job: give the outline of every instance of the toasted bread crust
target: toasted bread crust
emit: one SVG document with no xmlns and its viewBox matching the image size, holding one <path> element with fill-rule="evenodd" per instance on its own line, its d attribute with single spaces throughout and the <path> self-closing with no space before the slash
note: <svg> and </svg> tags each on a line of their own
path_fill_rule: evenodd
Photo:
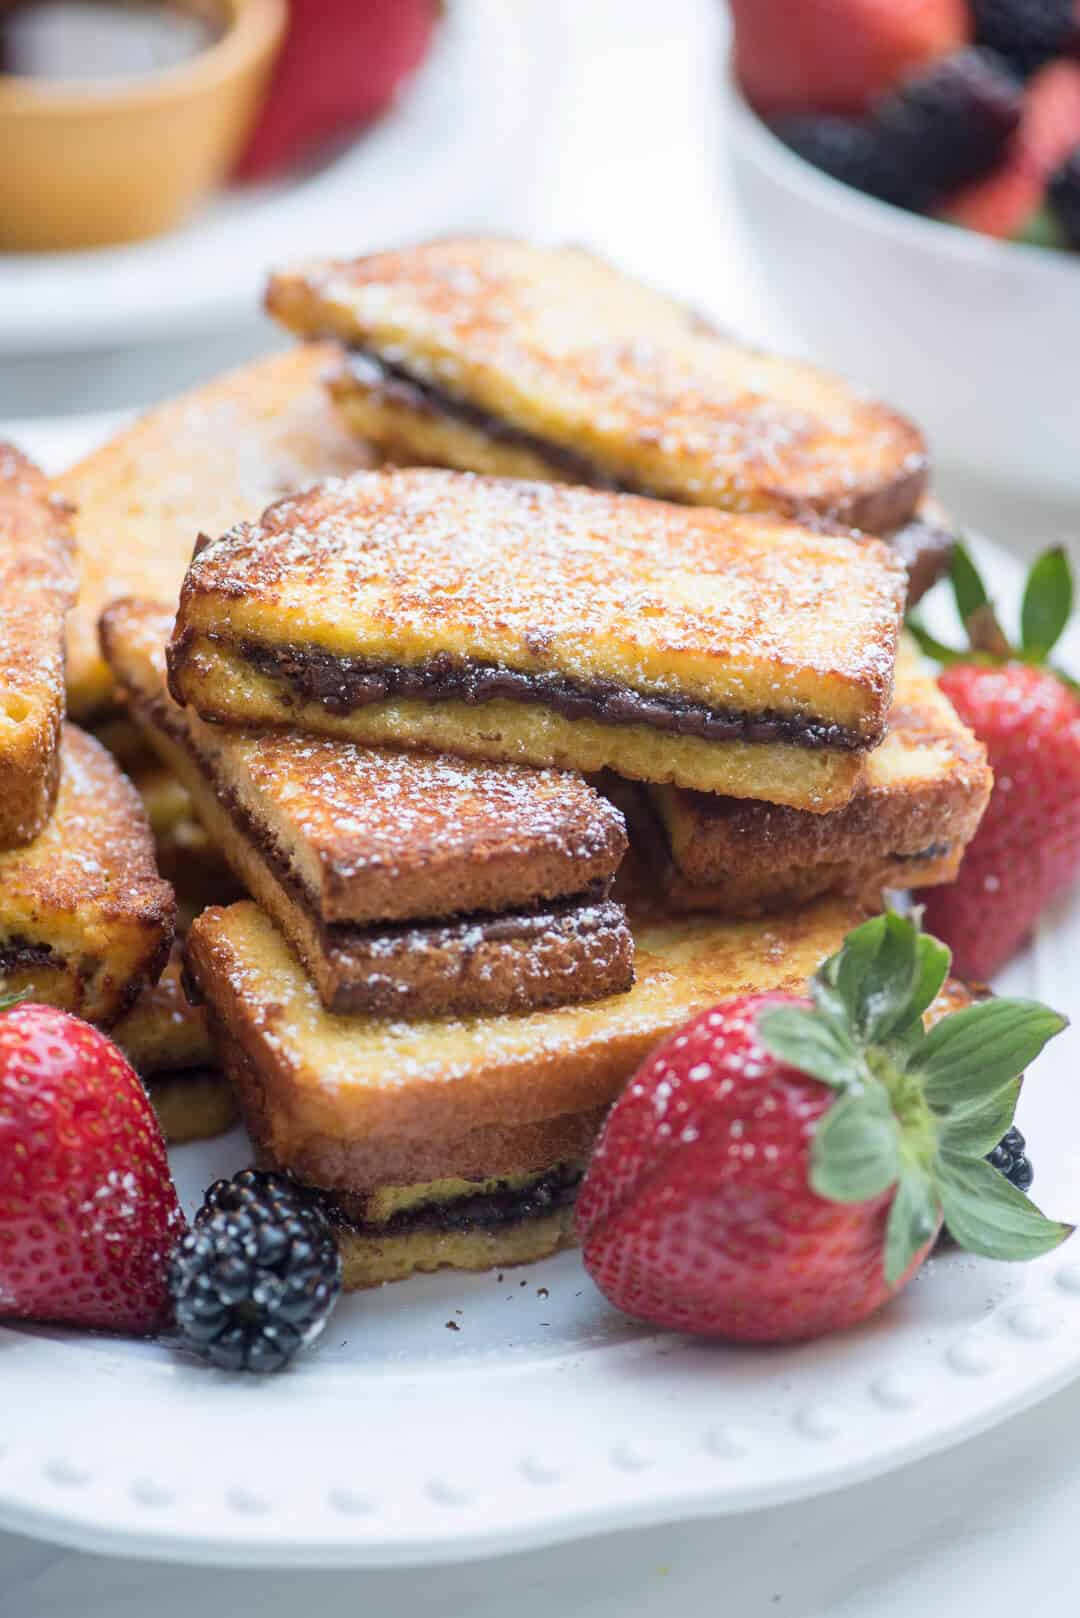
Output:
<svg viewBox="0 0 1080 1618">
<path fill-rule="evenodd" d="M 646 923 L 635 935 L 637 983 L 629 993 L 591 1004 L 501 1018 L 384 1024 L 326 1014 L 294 955 L 259 910 L 251 904 L 208 910 L 194 924 L 185 951 L 188 971 L 210 1007 L 212 1038 L 228 1072 L 237 1048 L 256 1077 L 258 1099 L 242 1101 L 257 1141 L 278 1159 L 323 1185 L 354 1190 L 440 1178 L 506 1172 L 501 1165 L 478 1165 L 466 1149 L 474 1131 L 512 1130 L 609 1105 L 646 1052 L 673 1029 L 712 1002 L 743 990 L 774 988 L 801 991 L 808 977 L 864 914 L 857 905 L 830 901 L 766 923 L 727 923 L 699 919 Z"/>
<path fill-rule="evenodd" d="M 649 793 L 664 834 L 660 863 L 662 888 L 676 909 L 713 910 L 726 915 L 754 915 L 834 890 L 866 895 L 887 887 L 914 887 L 952 880 L 986 807 L 993 781 L 984 746 L 960 720 L 936 683 L 909 651 L 898 662 L 896 694 L 886 741 L 867 757 L 857 789 L 848 805 L 827 816 L 808 816 L 795 810 L 661 788 Z"/>
<path fill-rule="evenodd" d="M 0 854 L 0 963 L 8 956 L 7 970 L 0 964 L 0 992 L 30 991 L 33 996 L 108 1027 L 124 1014 L 146 984 L 155 982 L 166 962 L 173 934 L 175 907 L 171 888 L 158 877 L 150 830 L 137 793 L 100 743 L 69 724 L 62 729 L 61 777 L 55 812 L 40 835 L 27 847 Z"/>
<path fill-rule="evenodd" d="M 76 527 L 82 579 L 81 598 L 70 622 L 67 671 L 69 706 L 76 719 L 107 713 L 113 699 L 112 683 L 98 647 L 97 624 L 102 610 L 120 595 L 139 594 L 174 604 L 200 531 L 219 532 L 238 521 L 256 517 L 270 501 L 318 480 L 371 464 L 371 452 L 343 430 L 326 398 L 322 378 L 337 356 L 334 345 L 324 344 L 256 361 L 153 409 L 57 479 L 52 486 L 78 508 Z"/>
<path fill-rule="evenodd" d="M 146 1088 L 168 1145 L 180 1145 L 214 1138 L 230 1129 L 238 1120 L 239 1115 L 233 1091 L 224 1076 L 216 1069 L 206 1068 L 166 1073 L 146 1080 Z"/>
<path fill-rule="evenodd" d="M 394 366 L 390 385 L 356 379 L 336 384 L 338 398 L 348 397 L 350 418 L 386 450 L 466 469 L 532 476 L 562 476 L 556 455 L 544 466 L 543 444 L 587 458 L 599 478 L 667 499 L 734 509 L 826 514 L 876 533 L 904 522 L 925 490 L 928 457 L 921 433 L 906 419 L 821 371 L 754 352 L 710 328 L 690 310 L 615 270 L 581 249 L 547 249 L 505 239 L 479 238 L 439 241 L 348 262 L 323 260 L 271 278 L 267 307 L 283 324 L 306 338 L 330 336 Z M 538 443 L 533 455 L 504 440 L 506 427 Z M 418 381 L 424 393 L 411 401 L 397 378 Z M 467 407 L 465 421 L 454 416 L 454 405 Z"/>
<path fill-rule="evenodd" d="M 64 625 L 78 591 L 69 508 L 51 494 L 45 477 L 29 459 L 12 446 L 0 442 L 0 777 L 0 850 L 26 845 L 41 831 L 54 807 L 60 774 L 59 746 L 64 707 Z"/>
</svg>

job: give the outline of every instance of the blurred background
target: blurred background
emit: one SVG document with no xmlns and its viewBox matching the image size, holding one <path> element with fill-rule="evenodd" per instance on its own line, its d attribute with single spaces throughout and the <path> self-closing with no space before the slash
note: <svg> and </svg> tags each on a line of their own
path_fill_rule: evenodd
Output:
<svg viewBox="0 0 1080 1618">
<path fill-rule="evenodd" d="M 1068 251 L 1071 194 L 1060 176 L 1075 149 L 1080 190 L 1080 28 L 1045 34 L 1055 0 L 739 0 L 737 74 L 731 72 L 732 16 L 721 0 L 104 0 L 0 0 L 0 419 L 110 413 L 148 404 L 283 342 L 258 307 L 267 269 L 312 253 L 352 254 L 440 233 L 491 230 L 590 244 L 627 268 L 686 297 L 718 323 L 760 344 L 842 370 L 921 420 L 936 452 L 939 493 L 959 518 L 1024 551 L 1069 535 L 1080 496 L 1080 254 Z M 1036 172 L 1032 128 L 1052 150 Z M 1034 44 L 1024 14 L 1045 20 Z"/>
</svg>

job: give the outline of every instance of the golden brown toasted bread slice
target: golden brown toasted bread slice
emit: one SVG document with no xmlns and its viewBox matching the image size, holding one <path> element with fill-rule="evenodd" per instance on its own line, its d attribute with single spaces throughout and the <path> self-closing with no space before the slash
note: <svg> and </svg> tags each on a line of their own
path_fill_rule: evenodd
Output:
<svg viewBox="0 0 1080 1618">
<path fill-rule="evenodd" d="M 353 361 L 332 386 L 352 428 L 394 456 L 493 474 L 600 484 L 687 503 L 793 514 L 818 512 L 876 533 L 897 525 L 911 513 L 926 487 L 927 447 L 913 424 L 829 374 L 750 349 L 712 328 L 692 311 L 577 248 L 544 248 L 505 238 L 441 240 L 352 261 L 319 261 L 272 277 L 267 300 L 271 314 L 305 338 L 335 336 L 352 351 Z"/>
<path fill-rule="evenodd" d="M 619 813 L 576 775 L 374 749 L 293 732 L 235 731 L 205 724 L 170 699 L 165 683 L 165 647 L 172 616 L 151 603 L 119 602 L 102 617 L 102 638 L 108 662 L 136 720 L 187 792 L 212 841 L 298 950 L 330 1010 L 392 1015 L 494 1012 L 597 998 L 630 987 L 634 947 L 623 912 L 602 895 L 626 849 L 625 833 Z"/>
<path fill-rule="evenodd" d="M 427 747 L 478 757 L 593 770 L 786 803 L 821 813 L 848 800 L 859 771 L 859 755 L 884 734 L 904 590 L 903 569 L 883 544 L 873 539 L 813 531 L 773 517 L 738 516 L 583 489 L 430 471 L 363 473 L 285 501 L 203 549 L 187 574 L 170 654 L 171 690 L 206 719 L 257 725 L 288 723 L 365 742 Z"/>
<path fill-rule="evenodd" d="M 867 896 L 886 888 L 911 888 L 952 881 L 986 806 L 993 780 L 983 745 L 964 724 L 909 646 L 898 661 L 895 697 L 885 741 L 867 757 L 856 792 L 847 806 L 825 816 L 811 816 L 786 808 L 664 788 L 649 791 L 657 833 L 654 867 L 667 903 L 680 910 L 710 910 L 729 915 L 752 916 L 837 890 Z"/>
<path fill-rule="evenodd" d="M 159 981 L 143 989 L 132 1007 L 112 1030 L 112 1036 L 144 1081 L 167 1141 L 172 1145 L 211 1138 L 233 1126 L 238 1115 L 232 1090 L 215 1063 L 204 1009 L 188 1002 L 181 980 L 182 950 L 176 943 Z"/>
<path fill-rule="evenodd" d="M 326 1012 L 295 956 L 261 911 L 251 903 L 203 912 L 189 934 L 186 961 L 196 988 L 207 1000 L 215 1046 L 239 1090 L 244 1116 L 258 1146 L 302 1178 L 331 1189 L 360 1192 L 451 1177 L 471 1178 L 527 1173 L 550 1165 L 526 1160 L 513 1133 L 605 1107 L 650 1047 L 687 1018 L 715 1001 L 746 989 L 799 988 L 864 914 L 850 902 L 827 900 L 796 913 L 756 922 L 735 923 L 700 917 L 648 922 L 636 931 L 637 979 L 631 992 L 591 1004 L 502 1017 L 407 1023 L 336 1017 Z"/>
<path fill-rule="evenodd" d="M 64 710 L 64 632 L 66 615 L 75 601 L 77 585 L 69 510 L 52 494 L 42 473 L 14 447 L 0 442 L 0 779 L 0 850 L 25 845 L 43 828 L 55 802 L 60 773 L 59 744 Z"/>
<path fill-rule="evenodd" d="M 60 782 L 55 811 L 43 831 L 28 846 L 0 854 L 0 994 L 28 990 L 33 997 L 107 1026 L 123 1015 L 145 985 L 155 981 L 167 958 L 173 931 L 174 903 L 171 888 L 158 876 L 150 830 L 137 793 L 101 744 L 69 723 L 62 732 Z"/>
<path fill-rule="evenodd" d="M 112 701 L 112 686 L 98 646 L 97 623 L 102 609 L 119 596 L 141 594 L 173 604 L 200 531 L 216 534 L 239 520 L 256 517 L 270 501 L 325 477 L 347 472 L 371 463 L 370 451 L 344 431 L 326 397 L 322 380 L 336 353 L 329 344 L 273 356 L 243 367 L 153 409 L 57 479 L 53 486 L 77 507 L 76 529 L 82 581 L 79 603 L 70 623 L 67 670 L 69 705 L 76 719 L 107 711 Z"/>
</svg>

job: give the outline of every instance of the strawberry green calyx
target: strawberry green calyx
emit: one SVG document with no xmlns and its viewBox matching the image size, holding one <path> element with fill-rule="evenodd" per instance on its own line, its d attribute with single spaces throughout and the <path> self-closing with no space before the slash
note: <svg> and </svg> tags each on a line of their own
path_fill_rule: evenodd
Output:
<svg viewBox="0 0 1080 1618">
<path fill-rule="evenodd" d="M 1071 617 L 1074 590 L 1070 562 L 1063 547 L 1050 548 L 1035 561 L 1027 580 L 1021 607 L 1019 646 L 1012 645 L 1005 633 L 980 575 L 967 547 L 957 541 L 952 556 L 950 579 L 958 614 L 968 636 L 969 646 L 960 650 L 936 639 L 917 618 L 909 617 L 908 628 L 924 652 L 944 666 L 976 663 L 990 666 L 1015 661 L 1046 668 L 1074 690 L 1077 683 L 1062 670 L 1049 664 L 1049 658 Z"/>
<path fill-rule="evenodd" d="M 18 992 L 4 995 L 0 995 L 0 1013 L 8 1010 L 15 1006 L 24 1002 L 30 998 L 30 989 L 25 989 Z"/>
<path fill-rule="evenodd" d="M 984 1159 L 1011 1126 L 1024 1069 L 1068 1020 L 1038 1002 L 996 997 L 941 1017 L 928 1031 L 922 1017 L 938 996 L 949 972 L 950 950 L 920 930 L 917 920 L 889 911 L 851 932 L 839 952 L 825 961 L 810 986 L 812 1005 L 771 1008 L 760 1015 L 757 1032 L 772 1055 L 834 1089 L 838 1096 L 818 1124 L 811 1155 L 810 1184 L 819 1196 L 840 1203 L 864 1202 L 893 1190 L 886 1235 L 885 1279 L 897 1283 L 943 1222 L 956 1242 L 976 1254 L 1002 1260 L 1028 1260 L 1052 1249 L 1074 1228 L 1051 1220 Z"/>
</svg>

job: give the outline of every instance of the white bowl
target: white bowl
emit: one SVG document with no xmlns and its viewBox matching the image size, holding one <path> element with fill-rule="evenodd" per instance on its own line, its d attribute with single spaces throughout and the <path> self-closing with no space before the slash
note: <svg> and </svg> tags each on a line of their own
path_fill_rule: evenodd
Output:
<svg viewBox="0 0 1080 1618">
<path fill-rule="evenodd" d="M 920 422 L 938 461 L 1057 497 L 1080 496 L 1080 257 L 994 239 L 891 207 L 828 177 L 786 148 L 748 106 L 729 74 L 729 154 L 745 233 L 769 292 L 791 326 L 806 357 L 852 377 Z"/>
</svg>

